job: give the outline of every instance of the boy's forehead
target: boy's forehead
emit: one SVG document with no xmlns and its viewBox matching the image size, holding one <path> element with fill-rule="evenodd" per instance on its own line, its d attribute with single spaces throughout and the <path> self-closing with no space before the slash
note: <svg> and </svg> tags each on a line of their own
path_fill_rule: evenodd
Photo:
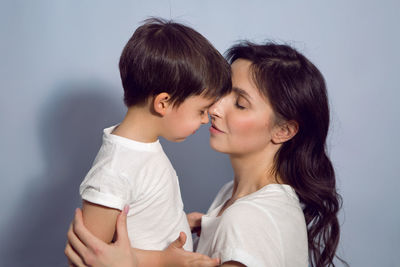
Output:
<svg viewBox="0 0 400 267">
<path fill-rule="evenodd" d="M 212 105 L 216 100 L 216 98 L 214 97 L 208 97 L 201 95 L 197 95 L 189 97 L 186 101 L 191 103 L 189 104 L 196 106 L 196 107 L 200 107 L 207 108 L 207 107 Z"/>
<path fill-rule="evenodd" d="M 208 108 L 215 102 L 217 98 L 215 97 L 207 97 L 201 96 L 201 100 L 199 100 L 199 105 L 203 108 Z"/>
</svg>

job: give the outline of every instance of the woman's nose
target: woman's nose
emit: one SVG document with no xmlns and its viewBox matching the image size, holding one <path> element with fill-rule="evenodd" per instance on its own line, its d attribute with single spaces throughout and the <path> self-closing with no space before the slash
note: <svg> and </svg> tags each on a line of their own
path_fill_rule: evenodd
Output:
<svg viewBox="0 0 400 267">
<path fill-rule="evenodd" d="M 222 98 L 218 100 L 209 107 L 208 111 L 211 117 L 211 118 L 220 117 L 222 116 L 223 112 L 222 103 L 223 105 L 224 98 Z"/>
</svg>

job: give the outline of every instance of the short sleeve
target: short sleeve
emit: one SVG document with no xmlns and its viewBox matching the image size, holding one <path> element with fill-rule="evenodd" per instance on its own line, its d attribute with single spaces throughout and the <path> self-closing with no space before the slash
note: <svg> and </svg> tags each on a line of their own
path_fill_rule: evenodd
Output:
<svg viewBox="0 0 400 267">
<path fill-rule="evenodd" d="M 80 186 L 80 194 L 82 199 L 96 204 L 115 209 L 122 210 L 125 204 L 129 202 L 130 185 L 127 179 L 121 175 L 111 170 L 104 168 L 96 168 L 98 169 L 93 169 L 89 172 Z"/>
<path fill-rule="evenodd" d="M 212 249 L 213 253 L 212 257 L 217 257 L 221 259 L 221 262 L 236 261 L 241 263 L 249 267 L 256 267 L 260 266 L 271 267 L 277 267 L 284 266 L 284 261 L 282 249 L 281 238 L 275 223 L 264 211 L 250 203 L 242 203 L 232 206 L 225 210 L 221 217 L 220 222 L 216 231 L 215 241 Z"/>
</svg>

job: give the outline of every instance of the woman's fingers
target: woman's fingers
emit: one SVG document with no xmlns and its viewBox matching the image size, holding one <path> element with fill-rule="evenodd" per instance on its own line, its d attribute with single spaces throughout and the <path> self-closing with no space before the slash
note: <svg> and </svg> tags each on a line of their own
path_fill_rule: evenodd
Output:
<svg viewBox="0 0 400 267">
<path fill-rule="evenodd" d="M 68 242 L 64 251 L 64 252 L 68 259 L 68 266 L 71 267 L 82 267 L 86 266 L 79 255 L 72 247 Z"/>
<path fill-rule="evenodd" d="M 203 255 L 201 256 L 204 256 L 200 258 L 191 263 L 190 266 L 197 267 L 210 267 L 219 266 L 220 264 L 220 260 L 218 259 L 212 259 L 207 256 Z"/>
<path fill-rule="evenodd" d="M 118 243 L 126 245 L 130 248 L 130 240 L 128 235 L 127 226 L 126 219 L 127 221 L 127 215 L 129 211 L 129 206 L 127 205 L 125 205 L 124 209 L 120 213 L 117 218 L 116 227 L 117 239 L 115 243 Z"/>
<path fill-rule="evenodd" d="M 183 247 L 186 242 L 187 237 L 185 233 L 184 232 L 180 232 L 178 239 L 175 241 L 177 241 L 176 245 L 177 243 L 177 248 L 183 248 Z"/>
<path fill-rule="evenodd" d="M 179 237 L 173 242 L 169 245 L 169 247 L 173 247 L 182 249 L 184 245 L 186 242 L 186 238 L 187 238 L 185 233 L 184 232 L 180 232 Z"/>
<path fill-rule="evenodd" d="M 180 232 L 179 238 L 181 246 L 180 248 L 184 248 L 183 247 L 186 242 L 187 237 L 185 233 L 184 232 Z"/>
<path fill-rule="evenodd" d="M 73 262 L 75 265 L 80 266 L 79 264 L 83 263 L 82 259 L 85 254 L 87 254 L 88 250 L 88 249 L 76 235 L 73 230 L 73 225 L 71 224 L 68 231 L 67 236 L 68 242 L 65 249 L 65 254 L 71 262 Z"/>
</svg>

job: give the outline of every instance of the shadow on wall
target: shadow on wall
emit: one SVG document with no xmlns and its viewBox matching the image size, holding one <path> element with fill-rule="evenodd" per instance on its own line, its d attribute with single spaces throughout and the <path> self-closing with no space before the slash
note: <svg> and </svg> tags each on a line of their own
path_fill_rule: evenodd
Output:
<svg viewBox="0 0 400 267">
<path fill-rule="evenodd" d="M 64 250 L 67 230 L 75 209 L 81 205 L 81 200 L 79 194 L 79 186 L 90 167 L 102 142 L 102 130 L 107 127 L 119 123 L 123 117 L 125 110 L 119 88 L 115 90 L 98 82 L 82 82 L 78 83 L 67 83 L 54 90 L 55 94 L 45 103 L 39 119 L 38 134 L 46 166 L 43 173 L 28 180 L 33 182 L 25 186 L 26 191 L 15 206 L 18 212 L 6 219 L 9 230 L 6 235 L 0 257 L 2 266 L 47 266 L 52 267 L 67 266 Z M 197 211 L 206 212 L 211 202 L 222 185 L 232 177 L 232 172 L 227 156 L 212 150 L 209 146 L 209 135 L 207 126 L 203 126 L 196 135 L 189 137 L 187 141 L 180 143 L 173 143 L 162 140 L 163 146 L 178 174 L 184 203 L 186 211 Z"/>
<path fill-rule="evenodd" d="M 16 206 L 19 212 L 14 217 L 9 218 L 7 239 L 1 241 L 7 244 L 7 251 L 3 251 L 4 255 L 3 261 L 5 266 L 67 266 L 66 258 L 63 253 L 66 240 L 66 233 L 75 208 L 81 205 L 78 187 L 90 167 L 101 144 L 102 129 L 117 123 L 122 119 L 125 110 L 121 97 L 121 92 L 115 93 L 107 87 L 97 82 L 84 82 L 82 83 L 66 83 L 53 91 L 57 93 L 46 102 L 40 115 L 39 129 L 38 133 L 46 164 L 44 174 L 34 175 L 34 179 L 29 179 L 32 183 L 26 186 L 26 191 Z"/>
</svg>

